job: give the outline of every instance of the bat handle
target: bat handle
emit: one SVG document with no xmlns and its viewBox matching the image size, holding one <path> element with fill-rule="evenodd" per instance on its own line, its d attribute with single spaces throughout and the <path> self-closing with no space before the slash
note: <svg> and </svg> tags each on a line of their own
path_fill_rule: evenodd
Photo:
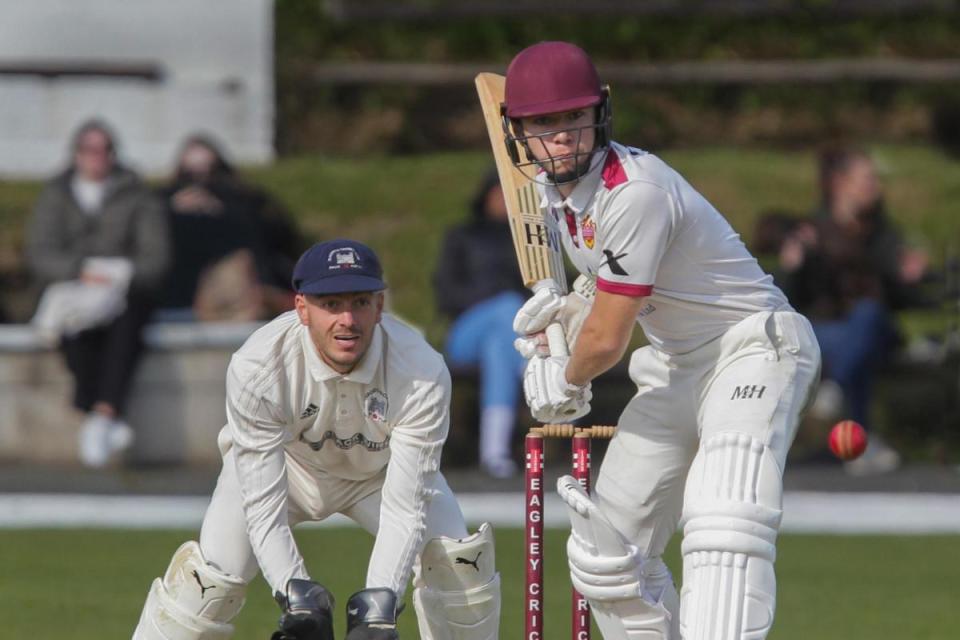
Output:
<svg viewBox="0 0 960 640">
<path fill-rule="evenodd" d="M 554 322 L 547 326 L 546 330 L 547 342 L 549 350 L 551 356 L 570 356 L 566 340 L 564 329 L 562 324 L 558 322 Z"/>
</svg>

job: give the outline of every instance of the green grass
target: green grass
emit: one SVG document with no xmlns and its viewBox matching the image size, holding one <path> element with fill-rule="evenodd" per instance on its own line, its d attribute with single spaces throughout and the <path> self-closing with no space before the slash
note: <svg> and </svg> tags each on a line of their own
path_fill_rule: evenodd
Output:
<svg viewBox="0 0 960 640">
<path fill-rule="evenodd" d="M 779 545 L 778 572 L 780 582 L 778 612 L 771 640 L 878 640 L 882 639 L 947 640 L 956 637 L 960 615 L 956 608 L 958 560 L 958 537 L 808 536 L 784 535 Z M 4 573 L 0 585 L 0 618 L 5 638 L 93 640 L 130 637 L 151 580 L 165 568 L 175 547 L 196 533 L 188 531 L 161 531 L 40 530 L 0 532 L 0 563 Z M 297 535 L 312 575 L 328 586 L 337 598 L 337 633 L 343 638 L 343 607 L 350 594 L 361 587 L 373 539 L 350 529 L 318 530 L 302 530 Z M 522 625 L 522 538 L 520 530 L 497 530 L 498 565 L 503 577 L 502 639 L 520 638 Z M 547 638 L 569 638 L 569 588 L 562 555 L 564 532 L 552 529 L 547 535 Z M 279 613 L 264 582 L 258 578 L 249 589 L 247 604 L 237 621 L 237 640 L 266 640 L 273 629 Z M 401 638 L 413 640 L 418 637 L 412 606 L 401 617 Z M 679 567 L 678 548 L 674 543 L 668 551 L 668 564 Z"/>
<path fill-rule="evenodd" d="M 314 239 L 348 235 L 372 244 L 382 256 L 391 288 L 390 299 L 393 310 L 425 329 L 429 338 L 438 345 L 445 325 L 435 310 L 431 279 L 444 229 L 466 217 L 466 205 L 478 180 L 491 161 L 488 153 L 479 151 L 428 155 L 343 157 L 306 156 L 283 159 L 271 166 L 245 172 L 253 181 L 268 188 L 290 207 L 306 232 Z M 803 213 L 812 209 L 816 201 L 814 159 L 811 152 L 722 147 L 663 151 L 661 155 L 715 204 L 748 241 L 751 236 L 757 213 L 769 209 L 782 209 Z M 960 163 L 950 161 L 930 147 L 917 146 L 881 146 L 873 150 L 884 172 L 891 215 L 902 225 L 911 242 L 927 247 L 935 262 L 940 262 L 949 243 L 959 244 L 954 207 L 960 196 Z M 15 255 L 22 240 L 23 229 L 39 187 L 35 182 L 0 182 L 0 257 Z M 921 328 L 931 324 L 920 320 Z"/>
</svg>

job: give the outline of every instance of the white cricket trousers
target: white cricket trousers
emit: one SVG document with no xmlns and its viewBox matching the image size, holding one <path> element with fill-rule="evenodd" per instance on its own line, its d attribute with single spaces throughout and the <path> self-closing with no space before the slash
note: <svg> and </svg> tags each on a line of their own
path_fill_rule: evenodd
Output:
<svg viewBox="0 0 960 640">
<path fill-rule="evenodd" d="M 345 515 L 374 536 L 379 526 L 383 473 L 367 481 L 354 481 L 332 478 L 317 481 L 288 459 L 287 473 L 288 491 L 288 519 L 291 526 L 307 521 L 321 521 L 336 513 Z M 200 537 L 200 547 L 205 559 L 222 571 L 239 577 L 248 584 L 258 574 L 259 567 L 250 543 L 232 452 L 228 451 L 209 506 L 204 517 Z M 462 514 L 455 497 L 442 474 L 433 474 L 432 498 L 428 503 L 426 541 L 439 536 L 462 538 L 468 535 Z M 397 544 L 396 553 L 383 553 L 383 557 L 394 558 L 401 553 L 402 540 L 384 540 L 381 544 Z M 368 570 L 368 578 L 389 575 L 388 571 L 371 566 Z M 310 576 L 323 584 L 322 568 L 316 568 L 320 573 Z"/>
<path fill-rule="evenodd" d="M 772 450 L 781 472 L 801 416 L 819 379 L 820 349 L 807 318 L 790 310 L 756 313 L 735 324 L 726 333 L 694 351 L 680 355 L 669 355 L 647 346 L 633 352 L 628 372 L 639 389 L 620 417 L 616 434 L 610 443 L 599 471 L 596 493 L 600 507 L 620 532 L 639 548 L 645 557 L 659 557 L 676 529 L 681 516 L 686 478 L 700 442 L 721 431 L 737 431 L 759 439 Z"/>
</svg>

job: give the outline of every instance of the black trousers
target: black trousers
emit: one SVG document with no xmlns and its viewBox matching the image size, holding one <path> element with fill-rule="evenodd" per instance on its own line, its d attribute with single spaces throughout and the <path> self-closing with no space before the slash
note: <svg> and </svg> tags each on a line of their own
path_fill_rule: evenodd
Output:
<svg viewBox="0 0 960 640">
<path fill-rule="evenodd" d="M 67 366 L 73 376 L 75 384 L 73 403 L 76 408 L 88 413 L 97 402 L 104 402 L 115 408 L 118 414 L 122 414 L 125 408 L 135 370 L 143 350 L 142 331 L 150 316 L 155 305 L 153 298 L 131 293 L 128 297 L 126 310 L 108 325 L 84 331 L 61 340 L 61 350 L 64 354 Z"/>
</svg>

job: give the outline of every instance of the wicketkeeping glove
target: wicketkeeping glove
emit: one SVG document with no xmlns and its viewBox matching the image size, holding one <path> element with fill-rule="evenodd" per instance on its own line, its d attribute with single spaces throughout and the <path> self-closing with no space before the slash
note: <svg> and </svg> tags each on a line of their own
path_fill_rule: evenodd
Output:
<svg viewBox="0 0 960 640">
<path fill-rule="evenodd" d="M 353 594 L 347 602 L 347 633 L 346 640 L 400 640 L 396 627 L 397 617 L 399 613 L 397 595 L 392 589 L 384 588 L 368 588 Z"/>
<path fill-rule="evenodd" d="M 534 418 L 543 423 L 551 423 L 572 421 L 590 412 L 590 401 L 592 397 L 591 385 L 577 386 L 566 381 L 565 370 L 570 357 L 555 357 L 534 358 L 528 362 L 524 374 L 524 390 L 527 403 Z"/>
<path fill-rule="evenodd" d="M 286 593 L 276 592 L 275 598 L 283 611 L 279 624 L 279 629 L 271 636 L 271 640 L 334 640 L 332 619 L 333 615 L 334 598 L 323 586 L 310 580 L 292 579 L 287 582 Z"/>
</svg>

